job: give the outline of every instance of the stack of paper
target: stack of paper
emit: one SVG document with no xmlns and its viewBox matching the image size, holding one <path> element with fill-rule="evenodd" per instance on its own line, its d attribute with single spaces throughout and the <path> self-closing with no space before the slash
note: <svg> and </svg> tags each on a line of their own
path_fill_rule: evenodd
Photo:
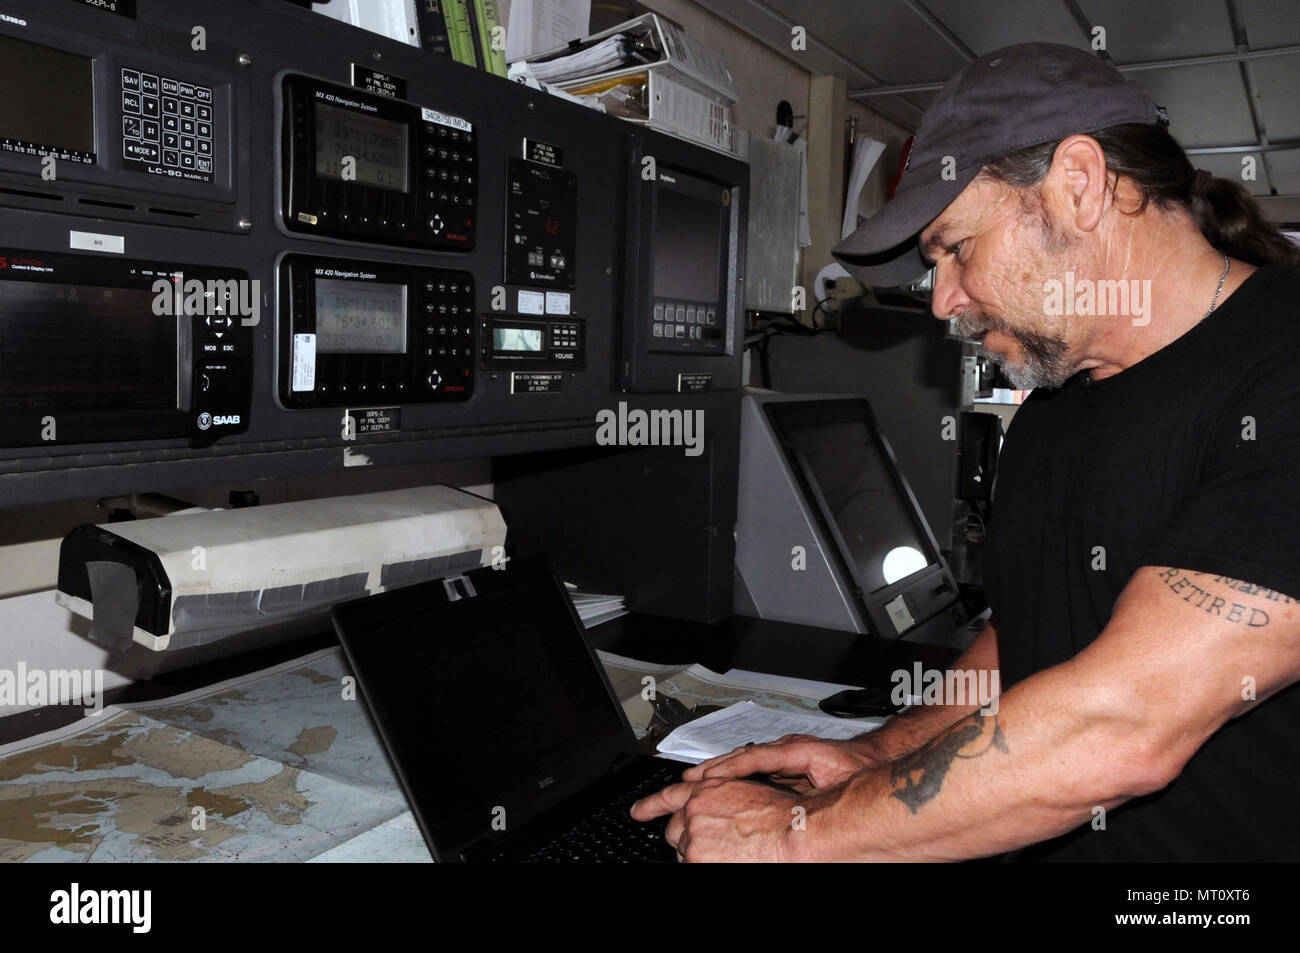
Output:
<svg viewBox="0 0 1300 953">
<path fill-rule="evenodd" d="M 507 61 L 511 63 L 563 46 L 572 40 L 587 35 L 589 31 L 591 0 L 513 0 L 509 6 L 505 53 Z"/>
<path fill-rule="evenodd" d="M 624 597 L 617 595 L 579 592 L 573 584 L 566 582 L 565 587 L 584 627 L 589 629 L 602 623 L 627 614 Z"/>
<path fill-rule="evenodd" d="M 674 730 L 658 746 L 658 751 L 666 756 L 685 762 L 698 763 L 729 752 L 748 743 L 756 744 L 773 741 L 787 734 L 807 734 L 829 739 L 848 739 L 879 727 L 879 720 L 844 719 L 828 716 L 789 712 L 760 707 L 751 701 L 741 701 L 721 710 L 706 715 Z"/>
<path fill-rule="evenodd" d="M 556 83 L 587 76 L 645 61 L 645 57 L 637 53 L 637 40 L 629 34 L 616 34 L 586 48 L 550 60 L 529 63 L 534 76 L 541 82 Z"/>
</svg>

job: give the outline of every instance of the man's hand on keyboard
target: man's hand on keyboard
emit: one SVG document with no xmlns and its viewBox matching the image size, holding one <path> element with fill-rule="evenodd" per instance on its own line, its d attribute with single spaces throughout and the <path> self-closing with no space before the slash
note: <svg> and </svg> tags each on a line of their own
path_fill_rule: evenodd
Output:
<svg viewBox="0 0 1300 953">
<path fill-rule="evenodd" d="M 779 862 L 791 859 L 790 838 L 803 829 L 802 821 L 806 812 L 798 795 L 764 784 L 746 781 L 717 778 L 671 785 L 633 805 L 630 816 L 643 822 L 664 814 L 672 814 L 664 838 L 676 849 L 679 861 L 698 862 Z"/>
<path fill-rule="evenodd" d="M 769 779 L 801 793 L 840 784 L 853 775 L 876 766 L 879 762 L 868 754 L 866 746 L 855 740 L 829 740 L 803 734 L 791 734 L 766 744 L 746 746 L 691 767 L 683 773 L 683 779 L 688 782 L 717 778 L 742 778 L 757 774 L 767 775 Z"/>
</svg>

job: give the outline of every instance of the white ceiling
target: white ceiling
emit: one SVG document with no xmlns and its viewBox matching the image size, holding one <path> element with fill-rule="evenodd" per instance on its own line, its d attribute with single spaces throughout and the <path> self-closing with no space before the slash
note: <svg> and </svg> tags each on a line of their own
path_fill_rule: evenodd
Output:
<svg viewBox="0 0 1300 953">
<path fill-rule="evenodd" d="M 1017 42 L 1052 41 L 1089 49 L 1093 26 L 1104 27 L 1108 55 L 1128 77 L 1146 86 L 1169 114 L 1173 133 L 1192 154 L 1193 163 L 1225 177 L 1240 178 L 1243 155 L 1255 155 L 1257 179 L 1242 183 L 1258 195 L 1300 195 L 1300 0 L 799 0 L 707 0 L 703 6 L 814 73 L 834 73 L 844 78 L 852 98 L 913 130 L 938 87 L 974 57 Z M 791 49 L 791 28 L 797 25 L 807 30 L 807 51 Z M 931 89 L 872 95 L 871 90 L 922 84 Z"/>
</svg>

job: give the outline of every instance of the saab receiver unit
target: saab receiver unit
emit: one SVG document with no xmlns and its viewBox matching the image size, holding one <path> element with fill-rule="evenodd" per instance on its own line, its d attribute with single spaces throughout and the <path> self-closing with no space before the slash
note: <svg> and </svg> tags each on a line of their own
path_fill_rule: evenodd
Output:
<svg viewBox="0 0 1300 953">
<path fill-rule="evenodd" d="M 357 260 L 287 255 L 280 265 L 280 400 L 286 408 L 345 406 L 387 401 L 406 404 L 467 400 L 472 395 L 474 358 L 474 280 L 469 272 Z"/>
<path fill-rule="evenodd" d="M 208 446 L 221 437 L 248 429 L 252 327 L 259 315 L 256 294 L 243 271 L 39 251 L 3 250 L 0 254 L 0 446 L 16 447 L 188 437 L 192 447 Z"/>
<path fill-rule="evenodd" d="M 474 247 L 478 166 L 476 131 L 471 123 L 458 116 L 302 76 L 288 76 L 284 82 L 284 149 L 283 216 L 286 227 L 295 231 L 367 242 L 467 251 Z"/>
</svg>

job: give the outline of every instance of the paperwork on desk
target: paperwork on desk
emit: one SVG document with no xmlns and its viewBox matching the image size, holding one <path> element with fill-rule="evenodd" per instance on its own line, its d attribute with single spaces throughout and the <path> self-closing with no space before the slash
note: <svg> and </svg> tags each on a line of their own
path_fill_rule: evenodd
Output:
<svg viewBox="0 0 1300 953">
<path fill-rule="evenodd" d="M 588 593 L 577 590 L 574 584 L 565 582 L 566 590 L 583 625 L 587 629 L 627 614 L 624 597 L 619 595 Z"/>
<path fill-rule="evenodd" d="M 682 761 L 698 763 L 729 752 L 748 743 L 759 744 L 776 740 L 786 734 L 807 734 L 826 739 L 848 739 L 878 727 L 872 720 L 843 719 L 830 716 L 780 711 L 759 706 L 747 700 L 735 703 L 724 709 L 705 715 L 674 730 L 659 744 L 657 750 L 663 755 Z"/>
<path fill-rule="evenodd" d="M 750 701 L 766 710 L 816 718 L 827 718 L 817 705 L 821 699 L 847 688 L 858 687 L 735 669 L 720 674 L 700 665 L 667 665 L 650 663 L 597 649 L 598 656 L 636 736 L 641 739 L 647 735 L 654 710 L 647 696 L 650 691 L 666 694 L 688 708 L 709 707 L 726 708 L 738 702 Z M 868 731 L 886 722 L 882 716 L 858 719 L 831 719 L 852 728 L 851 735 Z"/>
</svg>

